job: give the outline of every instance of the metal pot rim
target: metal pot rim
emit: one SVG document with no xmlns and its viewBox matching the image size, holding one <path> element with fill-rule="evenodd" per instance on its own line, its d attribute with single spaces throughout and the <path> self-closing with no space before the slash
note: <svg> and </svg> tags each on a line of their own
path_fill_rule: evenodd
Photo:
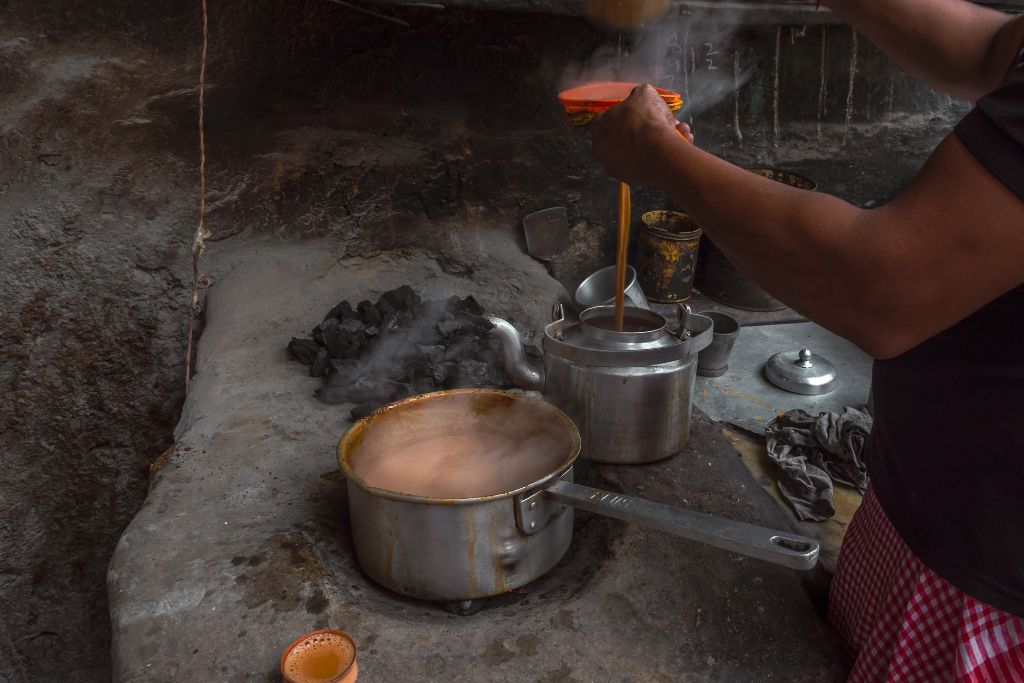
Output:
<svg viewBox="0 0 1024 683">
<path fill-rule="evenodd" d="M 653 311 L 629 305 L 624 306 L 626 318 L 645 319 L 653 325 L 649 329 L 638 331 L 618 331 L 594 326 L 588 320 L 601 316 L 615 316 L 615 305 L 598 305 L 587 308 L 579 314 L 579 324 L 584 336 L 593 341 L 604 342 L 616 342 L 629 348 L 625 345 L 656 341 L 667 333 L 667 321 L 665 317 Z"/>
<path fill-rule="evenodd" d="M 682 211 L 666 210 L 654 210 L 643 213 L 641 219 L 641 230 L 648 232 L 660 238 L 672 241 L 692 241 L 700 238 L 703 234 L 703 229 L 699 225 L 692 230 L 681 232 L 673 232 L 652 224 L 657 218 L 665 214 L 674 214 L 685 217 L 690 220 L 693 220 L 688 213 Z"/>
<path fill-rule="evenodd" d="M 498 389 L 467 388 L 438 391 L 405 398 L 380 408 L 371 415 L 355 422 L 340 438 L 337 449 L 338 463 L 346 479 L 370 495 L 403 502 L 438 505 L 466 505 L 484 503 L 513 497 L 528 491 L 540 488 L 561 476 L 578 458 L 581 448 L 581 438 L 575 423 L 561 410 L 545 401 Z M 347 458 L 348 452 L 358 445 L 366 429 L 384 413 L 399 409 L 409 404 L 429 400 L 437 400 L 444 395 L 486 394 L 507 396 L 520 401 L 532 402 L 543 407 L 569 428 L 571 442 L 568 454 L 558 465 L 541 478 L 529 484 L 510 491 L 486 496 L 470 498 L 435 498 L 408 494 L 370 486 L 352 470 Z"/>
</svg>

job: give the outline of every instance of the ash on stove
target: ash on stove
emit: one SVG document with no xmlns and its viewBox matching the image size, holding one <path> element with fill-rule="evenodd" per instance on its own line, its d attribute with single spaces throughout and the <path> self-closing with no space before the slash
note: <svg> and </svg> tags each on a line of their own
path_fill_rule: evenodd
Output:
<svg viewBox="0 0 1024 683">
<path fill-rule="evenodd" d="M 500 366 L 500 344 L 488 334 L 493 325 L 484 316 L 484 310 L 472 296 L 425 301 L 407 284 L 382 295 L 375 304 L 365 299 L 354 306 L 348 301 L 339 302 L 312 331 L 312 339 L 292 338 L 287 347 L 292 358 L 309 367 L 311 376 L 325 378 L 317 393 L 318 399 L 329 404 L 356 403 L 351 413 L 354 419 L 365 417 L 381 406 L 401 398 L 443 389 L 474 387 L 508 389 L 511 385 Z M 528 356 L 540 357 L 536 348 L 527 348 Z"/>
</svg>

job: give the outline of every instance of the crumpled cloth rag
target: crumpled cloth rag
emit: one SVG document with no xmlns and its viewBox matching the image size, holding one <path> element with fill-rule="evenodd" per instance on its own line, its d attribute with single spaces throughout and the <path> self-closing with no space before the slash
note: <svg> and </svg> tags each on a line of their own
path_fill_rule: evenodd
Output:
<svg viewBox="0 0 1024 683">
<path fill-rule="evenodd" d="M 780 492 L 793 507 L 800 520 L 825 521 L 835 514 L 833 495 L 833 480 L 856 488 L 863 494 L 867 486 L 867 472 L 861 456 L 872 425 L 872 416 L 848 406 L 842 414 L 824 412 L 815 417 L 801 409 L 788 411 L 768 424 L 766 430 L 768 455 L 780 466 L 778 485 Z"/>
</svg>

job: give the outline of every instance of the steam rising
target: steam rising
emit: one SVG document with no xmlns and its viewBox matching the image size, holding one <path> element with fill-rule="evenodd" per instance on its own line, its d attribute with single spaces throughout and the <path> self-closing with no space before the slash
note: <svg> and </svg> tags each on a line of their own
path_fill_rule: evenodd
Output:
<svg viewBox="0 0 1024 683">
<path fill-rule="evenodd" d="M 736 10 L 671 11 L 658 21 L 630 35 L 632 43 L 627 49 L 623 35 L 613 39 L 614 44 L 607 44 L 597 49 L 585 63 L 573 65 L 566 70 L 562 84 L 563 89 L 594 81 L 615 81 L 646 82 L 679 92 L 684 102 L 680 118 L 690 120 L 734 93 L 751 78 L 753 65 L 743 67 L 732 41 L 741 23 L 741 12 Z"/>
<path fill-rule="evenodd" d="M 572 454 L 572 428 L 549 406 L 537 400 L 517 398 L 487 391 L 481 392 L 438 394 L 414 404 L 400 406 L 373 418 L 365 433 L 346 456 L 355 473 L 368 485 L 380 489 L 433 498 L 470 498 L 506 493 L 538 481 L 553 471 Z"/>
</svg>

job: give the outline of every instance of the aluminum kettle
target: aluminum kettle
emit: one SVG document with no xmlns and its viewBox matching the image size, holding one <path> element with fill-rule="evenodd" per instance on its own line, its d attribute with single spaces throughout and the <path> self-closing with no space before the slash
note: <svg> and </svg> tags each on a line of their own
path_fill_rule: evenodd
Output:
<svg viewBox="0 0 1024 683">
<path fill-rule="evenodd" d="M 534 367 L 526 358 L 519 333 L 509 322 L 499 318 L 488 318 L 494 326 L 491 333 L 501 341 L 503 368 L 512 383 L 522 389 L 541 391 L 546 400 L 568 414 L 581 433 L 581 457 L 602 463 L 637 464 L 662 460 L 682 450 L 689 437 L 697 353 L 712 342 L 712 320 L 681 307 L 677 329 L 670 331 L 667 319 L 651 310 L 627 307 L 625 311 L 625 331 L 616 331 L 608 323 L 614 316 L 613 306 L 597 306 L 583 311 L 577 320 L 567 320 L 563 306 L 556 305 L 542 340 L 543 368 Z"/>
</svg>

